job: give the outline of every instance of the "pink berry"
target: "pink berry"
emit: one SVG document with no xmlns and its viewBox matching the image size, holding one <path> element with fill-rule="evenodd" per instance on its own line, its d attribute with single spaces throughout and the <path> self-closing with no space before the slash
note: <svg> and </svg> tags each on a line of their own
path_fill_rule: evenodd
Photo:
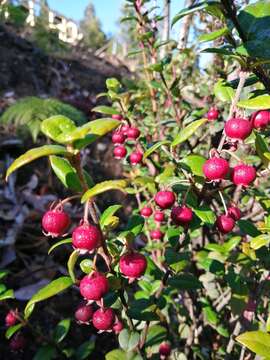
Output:
<svg viewBox="0 0 270 360">
<path fill-rule="evenodd" d="M 49 235 L 53 237 L 57 237 L 63 235 L 69 226 L 70 224 L 70 219 L 68 215 L 68 214 L 61 210 L 49 210 L 43 215 L 42 222 L 42 226 L 45 232 Z"/>
<path fill-rule="evenodd" d="M 236 221 L 240 220 L 242 215 L 241 212 L 241 210 L 237 207 L 233 205 L 228 208 L 228 214 Z"/>
<path fill-rule="evenodd" d="M 101 232 L 98 227 L 86 223 L 84 224 L 79 226 L 74 229 L 72 233 L 72 243 L 74 248 L 82 250 L 91 251 L 92 251 L 97 248 L 100 244 L 102 239 L 102 235 Z"/>
<path fill-rule="evenodd" d="M 156 211 L 154 215 L 154 220 L 157 222 L 163 222 L 165 218 L 165 217 L 164 213 L 160 211 Z"/>
<path fill-rule="evenodd" d="M 115 319 L 115 315 L 113 310 L 111 308 L 105 309 L 103 309 L 101 308 L 94 312 L 93 317 L 93 326 L 97 329 L 103 331 L 107 331 L 112 329 L 114 324 Z"/>
<path fill-rule="evenodd" d="M 157 229 L 150 231 L 150 235 L 151 239 L 156 240 L 162 240 L 164 237 L 164 233 L 159 230 L 160 229 Z"/>
<path fill-rule="evenodd" d="M 165 357 L 170 356 L 171 352 L 171 347 L 169 343 L 165 342 L 163 342 L 162 344 L 161 342 L 159 349 L 159 353 L 160 355 Z"/>
<path fill-rule="evenodd" d="M 211 108 L 210 108 L 207 114 L 207 118 L 210 122 L 211 121 L 218 119 L 219 115 L 219 110 L 218 112 L 217 108 L 213 107 Z"/>
<path fill-rule="evenodd" d="M 14 351 L 19 351 L 24 349 L 26 344 L 26 339 L 22 333 L 15 333 L 11 339 L 11 340 L 9 344 L 11 350 Z"/>
<path fill-rule="evenodd" d="M 160 191 L 155 195 L 154 199 L 155 203 L 162 209 L 167 209 L 171 207 L 174 203 L 176 199 L 174 193 L 170 191 Z"/>
<path fill-rule="evenodd" d="M 103 274 L 96 271 L 89 275 L 86 275 L 80 282 L 80 292 L 83 297 L 88 300 L 93 301 L 99 301 L 109 290 L 109 284 L 107 278 Z"/>
<path fill-rule="evenodd" d="M 228 137 L 234 140 L 243 140 L 245 139 L 251 134 L 252 130 L 252 124 L 249 120 L 241 118 L 232 118 L 225 123 L 225 132 Z"/>
<path fill-rule="evenodd" d="M 118 114 L 113 114 L 112 117 L 112 119 L 121 121 L 123 119 L 122 115 Z"/>
<path fill-rule="evenodd" d="M 151 216 L 153 212 L 152 208 L 150 207 L 148 207 L 146 206 L 142 208 L 140 212 L 140 213 L 142 216 L 147 218 Z"/>
<path fill-rule="evenodd" d="M 191 222 L 193 217 L 193 213 L 191 209 L 188 207 L 184 205 L 182 206 L 177 206 L 172 209 L 171 214 L 171 218 L 173 222 L 177 225 L 181 225 L 183 226 L 187 225 Z"/>
<path fill-rule="evenodd" d="M 7 314 L 5 318 L 5 322 L 7 327 L 9 327 L 15 325 L 18 320 L 17 317 L 17 311 L 11 310 L 7 313 Z"/>
<path fill-rule="evenodd" d="M 122 145 L 120 145 L 115 147 L 113 153 L 115 158 L 117 159 L 121 159 L 125 157 L 127 153 L 127 151 L 125 147 Z"/>
<path fill-rule="evenodd" d="M 256 112 L 251 115 L 251 121 L 253 125 L 253 128 L 259 129 L 263 129 L 267 127 L 269 125 L 270 121 L 270 111 L 265 110 L 261 110 L 261 111 Z"/>
<path fill-rule="evenodd" d="M 123 323 L 119 320 L 117 320 L 113 326 L 113 330 L 115 334 L 119 334 L 123 329 L 124 328 Z"/>
<path fill-rule="evenodd" d="M 114 131 L 116 132 L 113 132 L 112 136 L 112 140 L 113 144 L 123 144 L 125 141 L 125 136 L 122 132 L 118 131 Z"/>
<path fill-rule="evenodd" d="M 141 163 L 142 159 L 143 159 L 143 155 L 142 152 L 138 151 L 135 151 L 130 154 L 129 160 L 131 164 L 132 165 L 136 165 L 140 163 Z"/>
<path fill-rule="evenodd" d="M 92 319 L 93 313 L 93 309 L 91 305 L 89 305 L 83 304 L 78 307 L 75 313 L 75 318 L 79 323 L 83 323 L 88 324 L 91 319 Z"/>
<path fill-rule="evenodd" d="M 215 156 L 206 161 L 203 166 L 203 172 L 206 178 L 210 180 L 217 181 L 224 179 L 227 174 L 229 170 L 229 165 L 228 163 L 225 159 Z"/>
<path fill-rule="evenodd" d="M 232 171 L 232 180 L 235 185 L 240 185 L 247 186 L 255 180 L 256 176 L 256 171 L 254 167 L 249 165 L 241 164 L 236 166 L 235 166 Z"/>
<path fill-rule="evenodd" d="M 219 231 L 224 234 L 229 233 L 234 228 L 235 222 L 233 218 L 231 216 L 227 215 L 222 215 L 217 217 L 216 224 Z"/>
<path fill-rule="evenodd" d="M 145 256 L 139 253 L 133 252 L 122 255 L 120 259 L 119 266 L 120 272 L 124 275 L 129 278 L 136 279 L 142 276 L 145 272 L 147 266 L 147 262 Z"/>
<path fill-rule="evenodd" d="M 139 129 L 134 127 L 130 127 L 127 131 L 127 138 L 133 140 L 137 139 L 140 135 L 140 131 Z"/>
<path fill-rule="evenodd" d="M 120 129 L 121 132 L 126 136 L 127 136 L 127 133 L 130 127 L 127 125 L 122 125 Z"/>
</svg>

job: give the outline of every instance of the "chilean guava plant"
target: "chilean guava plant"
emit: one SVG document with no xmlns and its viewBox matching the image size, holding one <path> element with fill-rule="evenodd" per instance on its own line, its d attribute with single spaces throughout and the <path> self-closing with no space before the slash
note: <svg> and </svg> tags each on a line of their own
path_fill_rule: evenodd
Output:
<svg viewBox="0 0 270 360">
<path fill-rule="evenodd" d="M 269 315 L 270 265 L 269 247 L 270 239 L 269 163 L 270 85 L 269 60 L 270 6 L 268 1 L 259 1 L 248 4 L 231 0 L 194 2 L 190 7 L 181 10 L 172 21 L 172 27 L 187 16 L 198 17 L 207 29 L 195 41 L 210 43 L 203 51 L 214 55 L 216 62 L 211 69 L 204 72 L 197 66 L 197 47 L 176 48 L 174 41 L 161 41 L 158 29 L 163 17 L 157 14 L 151 0 L 128 0 L 133 16 L 123 19 L 132 25 L 137 35 L 138 46 L 129 56 L 137 56 L 138 74 L 135 80 L 120 82 L 116 79 L 106 79 L 107 92 L 99 95 L 110 101 L 111 105 L 98 106 L 92 110 L 107 116 L 78 127 L 72 120 L 63 116 L 54 116 L 42 121 L 41 130 L 53 143 L 29 150 L 13 162 L 6 172 L 7 180 L 14 171 L 43 156 L 48 156 L 53 172 L 70 192 L 70 196 L 51 205 L 41 219 L 43 234 L 53 239 L 49 253 L 69 243 L 70 253 L 65 276 L 60 276 L 36 293 L 26 305 L 22 313 L 13 308 L 6 315 L 7 337 L 13 350 L 17 351 L 26 346 L 25 328 L 30 327 L 33 336 L 36 330 L 31 328 L 31 316 L 40 309 L 38 304 L 65 290 L 67 298 L 72 291 L 79 291 L 82 300 L 73 316 L 78 326 L 89 325 L 89 334 L 101 335 L 108 332 L 119 344 L 104 355 L 107 360 L 120 359 L 255 359 L 256 354 L 263 359 L 270 359 L 270 319 Z M 91 175 L 82 167 L 81 154 L 85 148 L 110 132 L 115 162 L 122 161 L 124 178 L 94 184 Z M 93 339 L 76 349 L 65 346 L 71 321 L 63 318 L 51 337 L 39 339 L 41 346 L 34 358 L 69 358 L 82 359 L 89 357 L 95 346 Z M 114 190 L 122 191 L 133 197 L 136 203 L 124 228 L 120 229 L 118 211 L 123 205 L 115 204 L 100 210 L 95 202 L 101 193 Z M 66 203 L 81 203 L 83 208 L 80 222 L 72 221 L 66 209 Z M 160 56 L 162 47 L 166 47 L 165 56 Z M 4 300 L 12 296 L 12 290 Z"/>
</svg>

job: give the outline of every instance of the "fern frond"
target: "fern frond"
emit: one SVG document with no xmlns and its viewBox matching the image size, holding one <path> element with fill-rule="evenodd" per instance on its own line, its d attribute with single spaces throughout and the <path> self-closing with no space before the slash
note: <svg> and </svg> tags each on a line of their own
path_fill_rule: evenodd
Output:
<svg viewBox="0 0 270 360">
<path fill-rule="evenodd" d="M 72 106 L 56 99 L 52 98 L 44 99 L 36 97 L 27 97 L 18 101 L 7 109 L 0 118 L 0 124 L 8 126 L 13 125 L 18 132 L 31 134 L 34 141 L 37 139 L 42 121 L 47 118 L 54 115 L 63 115 L 74 121 L 77 125 L 81 125 L 85 123 L 87 119 L 83 113 Z"/>
</svg>

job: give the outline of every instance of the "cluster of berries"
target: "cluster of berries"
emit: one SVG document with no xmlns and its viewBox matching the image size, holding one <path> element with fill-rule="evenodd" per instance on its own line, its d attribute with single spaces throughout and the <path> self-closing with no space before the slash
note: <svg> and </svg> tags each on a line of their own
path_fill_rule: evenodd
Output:
<svg viewBox="0 0 270 360">
<path fill-rule="evenodd" d="M 189 207 L 185 205 L 181 205 L 173 206 L 175 204 L 176 198 L 175 194 L 171 191 L 167 190 L 163 190 L 156 193 L 154 200 L 156 204 L 161 210 L 156 210 L 154 213 L 154 219 L 158 224 L 162 223 L 165 219 L 165 214 L 162 210 L 166 210 L 172 208 L 170 215 L 172 222 L 176 225 L 180 225 L 186 228 L 192 220 L 193 216 L 193 212 Z M 158 228 L 150 231 L 150 236 L 152 240 L 162 240 L 165 234 L 161 230 L 160 232 L 159 225 Z M 150 206 L 146 206 L 141 209 L 140 213 L 143 217 L 148 218 L 153 214 L 153 210 Z"/>
<path fill-rule="evenodd" d="M 130 126 L 127 124 L 121 124 L 117 130 L 113 132 L 112 137 L 112 141 L 115 146 L 113 153 L 116 159 L 122 159 L 126 157 L 127 153 L 127 149 L 123 144 L 127 141 L 137 141 L 140 136 L 140 131 L 138 128 Z M 129 157 L 129 161 L 131 165 L 136 165 L 142 162 L 143 156 L 142 151 L 137 147 L 136 150 L 130 153 Z M 121 115 L 112 115 L 112 118 L 121 121 L 124 119 Z"/>
<path fill-rule="evenodd" d="M 14 351 L 20 351 L 24 349 L 27 341 L 26 342 L 26 338 L 22 332 L 16 332 L 12 337 L 9 344 L 11 350 Z M 7 327 L 11 327 L 15 325 L 18 321 L 18 315 L 19 317 L 18 310 L 10 310 L 6 315 L 5 319 L 5 323 Z"/>
<path fill-rule="evenodd" d="M 107 277 L 103 274 L 97 271 L 92 272 L 81 279 L 79 287 L 81 295 L 85 299 L 86 303 L 79 306 L 75 314 L 76 319 L 81 323 L 88 323 L 92 321 L 94 327 L 100 331 L 110 331 L 114 330 L 117 333 L 121 331 L 123 327 L 122 323 L 115 314 L 113 309 L 103 307 L 103 298 L 109 291 L 109 283 Z M 90 224 L 84 221 L 72 230 L 72 244 L 74 249 L 78 250 L 80 254 L 92 253 L 98 249 L 102 244 L 103 238 L 102 232 L 98 226 Z M 120 273 L 131 282 L 141 277 L 145 272 L 147 266 L 147 262 L 145 256 L 130 249 L 120 257 L 119 266 Z M 70 219 L 67 213 L 64 212 L 62 206 L 58 205 L 55 209 L 51 209 L 45 213 L 42 219 L 42 226 L 47 235 L 54 237 L 62 236 L 67 230 L 70 224 Z M 95 311 L 92 306 L 93 301 L 100 307 Z"/>
</svg>

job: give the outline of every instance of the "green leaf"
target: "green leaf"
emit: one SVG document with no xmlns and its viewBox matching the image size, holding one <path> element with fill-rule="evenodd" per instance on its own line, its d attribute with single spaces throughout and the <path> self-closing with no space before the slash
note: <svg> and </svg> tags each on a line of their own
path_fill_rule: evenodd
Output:
<svg viewBox="0 0 270 360">
<path fill-rule="evenodd" d="M 75 284 L 76 280 L 74 272 L 74 268 L 77 260 L 80 254 L 79 250 L 74 250 L 71 254 L 70 256 L 67 264 L 68 270 L 70 277 Z"/>
<path fill-rule="evenodd" d="M 173 141 L 171 145 L 172 147 L 176 146 L 181 143 L 184 142 L 192 136 L 198 129 L 201 126 L 206 122 L 207 122 L 207 119 L 202 119 L 194 121 L 185 127 L 176 137 Z"/>
<path fill-rule="evenodd" d="M 2 279 L 8 275 L 9 273 L 9 271 L 7 270 L 0 270 L 0 279 Z"/>
<path fill-rule="evenodd" d="M 85 259 L 80 262 L 80 267 L 83 272 L 87 274 L 88 274 L 92 271 L 94 266 L 93 265 L 93 261 L 90 259 Z"/>
<path fill-rule="evenodd" d="M 139 343 L 140 337 L 139 333 L 135 332 L 129 332 L 129 330 L 125 329 L 123 329 L 120 333 L 118 338 L 120 347 L 125 351 L 128 352 L 133 350 Z"/>
<path fill-rule="evenodd" d="M 47 299 L 63 291 L 72 285 L 73 283 L 72 279 L 69 277 L 65 277 L 65 276 L 57 279 L 53 281 L 52 282 L 41 289 L 29 300 L 25 308 L 24 312 L 25 318 L 29 318 L 34 308 L 34 305 L 39 302 Z"/>
<path fill-rule="evenodd" d="M 206 306 L 204 307 L 203 308 L 203 312 L 205 317 L 208 322 L 214 325 L 216 325 L 218 323 L 218 319 L 217 314 L 210 306 Z"/>
<path fill-rule="evenodd" d="M 214 224 L 216 220 L 216 216 L 215 214 L 209 207 L 205 206 L 199 206 L 201 207 L 197 209 L 193 209 L 194 213 L 206 224 L 212 225 Z"/>
<path fill-rule="evenodd" d="M 270 351 L 270 334 L 262 332 L 263 331 L 249 331 L 251 332 L 246 332 L 240 335 L 236 338 L 237 341 L 248 348 L 250 350 L 257 354 L 257 355 L 269 357 Z"/>
<path fill-rule="evenodd" d="M 153 346 L 162 343 L 167 337 L 167 329 L 162 326 L 158 325 L 154 325 L 150 327 L 149 328 L 147 335 L 145 346 L 147 347 L 149 346 Z"/>
<path fill-rule="evenodd" d="M 66 239 L 65 239 L 58 242 L 51 246 L 49 250 L 48 251 L 48 255 L 56 248 L 64 244 L 70 244 L 72 243 L 72 239 L 70 238 Z"/>
<path fill-rule="evenodd" d="M 123 206 L 121 205 L 111 205 L 113 206 L 109 206 L 102 214 L 100 218 L 100 225 L 103 230 L 104 227 L 118 210 Z"/>
<path fill-rule="evenodd" d="M 257 250 L 264 246 L 268 245 L 270 242 L 270 235 L 266 234 L 261 234 L 254 238 L 250 241 L 250 247 L 255 250 Z"/>
<path fill-rule="evenodd" d="M 267 145 L 264 139 L 260 134 L 256 133 L 255 143 L 256 151 L 257 154 L 265 165 L 267 166 L 269 162 L 269 160 L 265 154 L 268 153 L 269 150 Z"/>
<path fill-rule="evenodd" d="M 6 180 L 10 175 L 10 174 L 19 168 L 41 157 L 46 156 L 58 154 L 59 155 L 66 155 L 68 154 L 67 150 L 63 147 L 58 145 L 45 145 L 40 147 L 32 149 L 28 151 L 15 160 L 10 166 L 7 171 L 6 176 Z"/>
<path fill-rule="evenodd" d="M 194 276 L 191 274 L 182 274 L 184 275 L 179 275 L 171 277 L 168 282 L 169 285 L 174 288 L 183 290 L 187 290 L 198 289 L 202 287 L 202 285 L 200 281 Z"/>
<path fill-rule="evenodd" d="M 59 141 L 60 136 L 66 133 L 74 132 L 77 128 L 74 122 L 68 118 L 64 116 L 60 115 L 56 115 L 48 118 L 42 121 L 41 125 L 41 129 L 42 133 L 51 139 L 57 142 L 63 143 L 65 142 Z"/>
<path fill-rule="evenodd" d="M 171 144 L 170 143 L 170 141 L 166 140 L 162 140 L 164 141 L 160 141 L 156 143 L 148 149 L 147 150 L 144 154 L 143 158 L 144 160 L 148 157 L 160 147 L 163 145 Z"/>
<path fill-rule="evenodd" d="M 221 101 L 228 102 L 232 102 L 233 99 L 235 95 L 235 92 L 232 87 L 230 87 L 224 80 L 220 80 L 215 84 L 214 89 L 214 93 L 217 98 Z"/>
<path fill-rule="evenodd" d="M 90 199 L 91 198 L 97 195 L 110 190 L 117 190 L 124 191 L 124 189 L 127 185 L 127 181 L 123 180 L 108 180 L 110 181 L 105 181 L 98 184 L 94 186 L 86 192 L 84 194 L 81 201 L 83 203 Z"/>
<path fill-rule="evenodd" d="M 195 12 L 200 11 L 205 9 L 210 5 L 215 5 L 213 4 L 220 5 L 219 2 L 215 1 L 203 1 L 203 2 L 195 4 L 181 10 L 172 20 L 172 26 L 181 19 L 185 16 L 195 13 Z"/>
<path fill-rule="evenodd" d="M 75 356 L 77 360 L 81 360 L 88 359 L 89 356 L 93 351 L 95 347 L 95 341 L 87 341 L 83 343 L 82 343 L 77 350 Z"/>
<path fill-rule="evenodd" d="M 242 107 L 247 109 L 258 110 L 269 109 L 270 107 L 270 95 L 260 95 L 262 96 L 257 96 L 257 97 L 245 100 L 242 100 L 237 103 L 237 106 Z"/>
<path fill-rule="evenodd" d="M 54 340 L 58 343 L 62 342 L 67 335 L 69 331 L 71 323 L 71 321 L 68 317 L 67 319 L 64 319 L 59 322 L 54 330 L 53 337 Z"/>
<path fill-rule="evenodd" d="M 15 298 L 14 293 L 15 292 L 11 289 L 8 290 L 0 295 L 0 301 L 7 300 L 7 299 L 11 299 Z"/>
<path fill-rule="evenodd" d="M 85 146 L 85 140 L 87 144 L 91 143 L 99 137 L 105 135 L 119 126 L 120 122 L 111 118 L 104 118 L 95 120 L 89 122 L 80 127 L 78 127 L 73 131 L 66 133 L 64 133 L 58 136 L 57 140 L 64 143 L 71 143 L 75 142 L 75 147 L 78 148 Z"/>
<path fill-rule="evenodd" d="M 202 176 L 204 175 L 202 170 L 203 166 L 204 162 L 205 164 L 206 158 L 200 155 L 193 154 L 185 157 L 182 161 L 183 163 L 187 165 L 192 173 L 197 176 Z"/>
<path fill-rule="evenodd" d="M 75 170 L 67 159 L 62 158 L 57 156 L 50 156 L 50 162 L 53 170 L 58 178 L 63 184 L 66 188 L 70 188 L 72 190 L 76 192 L 81 192 L 82 188 L 79 178 Z"/>
<path fill-rule="evenodd" d="M 124 232 L 120 233 L 123 234 L 132 233 L 136 236 L 141 232 L 144 226 L 144 218 L 138 215 L 134 215 L 129 218 L 126 228 L 125 226 L 125 228 Z"/>
<path fill-rule="evenodd" d="M 17 324 L 8 328 L 5 334 L 5 337 L 8 339 L 10 339 L 17 331 L 21 329 L 23 325 L 20 323 L 18 324 Z"/>
<path fill-rule="evenodd" d="M 199 42 L 203 42 L 212 41 L 220 37 L 228 34 L 229 32 L 228 28 L 226 27 L 224 27 L 216 31 L 209 33 L 200 35 L 198 38 Z"/>
<path fill-rule="evenodd" d="M 247 220 L 239 220 L 238 223 L 238 225 L 241 231 L 245 234 L 247 234 L 253 237 L 255 237 L 261 234 L 260 232 L 254 225 L 251 221 Z"/>
<path fill-rule="evenodd" d="M 55 359 L 55 357 L 57 354 L 56 350 L 53 346 L 49 345 L 45 345 L 45 346 L 40 347 L 36 354 L 35 355 L 33 359 L 34 360 L 48 360 Z"/>
<path fill-rule="evenodd" d="M 107 106 L 98 106 L 91 109 L 92 112 L 96 112 L 101 113 L 108 115 L 117 115 L 121 113 L 117 110 L 111 107 Z"/>
</svg>

